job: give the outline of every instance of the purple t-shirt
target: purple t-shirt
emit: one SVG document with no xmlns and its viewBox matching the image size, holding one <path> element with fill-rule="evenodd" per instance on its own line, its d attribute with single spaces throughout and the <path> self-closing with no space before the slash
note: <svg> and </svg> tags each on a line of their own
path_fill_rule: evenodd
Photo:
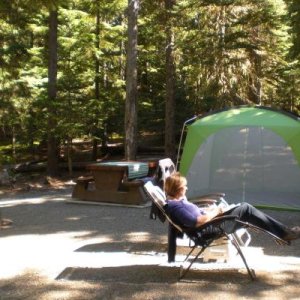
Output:
<svg viewBox="0 0 300 300">
<path fill-rule="evenodd" d="M 198 207 L 194 204 L 190 202 L 185 198 L 183 198 L 178 201 L 174 200 L 167 200 L 167 203 L 166 212 L 171 218 L 175 222 L 180 224 L 186 227 L 195 227 L 197 222 L 197 217 L 205 214 L 204 210 Z"/>
</svg>

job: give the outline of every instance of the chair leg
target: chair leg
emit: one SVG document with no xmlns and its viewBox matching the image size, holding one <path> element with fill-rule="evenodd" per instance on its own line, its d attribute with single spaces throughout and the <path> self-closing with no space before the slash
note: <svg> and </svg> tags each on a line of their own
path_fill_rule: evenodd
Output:
<svg viewBox="0 0 300 300">
<path fill-rule="evenodd" d="M 256 275 L 254 270 L 250 269 L 247 262 L 245 257 L 239 244 L 235 236 L 234 235 L 230 235 L 225 233 L 226 237 L 229 239 L 236 249 L 244 264 L 247 270 L 249 277 L 250 275 L 251 280 L 255 280 L 256 279 Z M 188 272 L 193 264 L 198 258 L 205 250 L 207 247 L 208 246 L 203 246 L 198 253 L 191 262 L 188 267 L 184 270 L 183 268 L 183 264 L 187 261 L 189 257 L 195 249 L 196 247 L 195 245 L 188 254 L 185 259 L 183 263 L 180 268 L 180 273 L 179 280 L 183 279 L 183 278 Z"/>
<path fill-rule="evenodd" d="M 189 257 L 196 247 L 195 245 L 188 254 L 183 262 L 183 263 L 180 268 L 180 271 L 179 280 L 183 279 L 183 277 L 187 274 L 190 269 L 192 265 L 204 251 L 206 248 L 207 247 L 202 247 L 198 253 L 191 262 L 188 267 L 184 270 L 183 269 L 183 264 L 187 261 Z"/>
<path fill-rule="evenodd" d="M 226 234 L 227 238 L 229 239 L 236 249 L 238 253 L 242 259 L 244 264 L 251 279 L 251 280 L 255 280 L 256 278 L 255 271 L 251 269 L 250 269 L 248 265 L 245 257 L 239 244 L 234 235 L 230 235 Z"/>
<path fill-rule="evenodd" d="M 169 224 L 168 233 L 168 262 L 174 262 L 175 260 L 176 253 L 176 249 L 177 245 L 176 246 L 177 232 L 173 225 L 171 224 Z"/>
<path fill-rule="evenodd" d="M 183 262 L 183 263 L 187 261 L 189 257 L 195 249 L 196 247 L 197 246 L 193 246 L 190 251 L 186 256 Z"/>
</svg>

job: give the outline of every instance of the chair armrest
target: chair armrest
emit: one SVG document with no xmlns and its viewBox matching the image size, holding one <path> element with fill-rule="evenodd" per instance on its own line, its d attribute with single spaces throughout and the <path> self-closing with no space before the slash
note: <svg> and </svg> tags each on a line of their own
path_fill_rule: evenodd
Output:
<svg viewBox="0 0 300 300">
<path fill-rule="evenodd" d="M 235 222 L 238 220 L 238 216 L 226 215 L 224 216 L 216 217 L 209 221 L 198 227 L 192 228 L 184 228 L 184 231 L 189 232 L 193 232 L 197 231 L 200 232 L 203 230 L 204 230 L 209 227 L 213 227 L 216 226 L 216 227 L 221 224 L 228 221 L 229 222 Z"/>
<path fill-rule="evenodd" d="M 198 227 L 199 229 L 204 228 L 207 226 L 213 225 L 217 225 L 220 224 L 225 221 L 232 221 L 239 222 L 239 220 L 237 216 L 227 215 L 223 215 L 225 216 L 218 216 L 207 222 L 199 227 Z"/>
<path fill-rule="evenodd" d="M 213 197 L 211 198 L 218 197 L 216 198 L 225 197 L 225 193 L 221 193 L 215 192 L 217 193 L 210 193 L 200 196 L 200 198 L 203 197 L 207 198 L 208 197 Z"/>
<path fill-rule="evenodd" d="M 212 204 L 215 203 L 219 201 L 225 197 L 225 193 L 209 193 L 211 194 L 207 194 L 199 196 L 198 196 L 195 198 L 190 199 L 188 200 L 194 203 L 199 203 L 205 201 L 212 201 L 208 204 Z"/>
<path fill-rule="evenodd" d="M 198 206 L 204 206 L 216 204 L 218 201 L 214 199 L 208 198 L 205 198 L 201 199 L 196 199 L 188 200 Z"/>
</svg>

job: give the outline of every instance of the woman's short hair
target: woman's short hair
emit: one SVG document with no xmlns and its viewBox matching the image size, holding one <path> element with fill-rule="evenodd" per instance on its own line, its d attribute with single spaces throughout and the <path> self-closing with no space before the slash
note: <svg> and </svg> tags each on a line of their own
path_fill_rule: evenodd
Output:
<svg viewBox="0 0 300 300">
<path fill-rule="evenodd" d="M 187 182 L 186 178 L 179 173 L 180 172 L 175 172 L 170 176 L 166 178 L 165 184 L 164 188 L 167 195 L 168 196 L 176 198 L 178 195 L 185 186 L 186 186 Z"/>
</svg>

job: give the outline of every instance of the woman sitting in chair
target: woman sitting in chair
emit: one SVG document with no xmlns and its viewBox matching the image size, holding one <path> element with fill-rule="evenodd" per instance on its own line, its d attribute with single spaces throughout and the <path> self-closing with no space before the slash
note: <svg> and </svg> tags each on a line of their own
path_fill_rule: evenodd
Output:
<svg viewBox="0 0 300 300">
<path fill-rule="evenodd" d="M 176 222 L 177 222 L 183 226 L 193 228 L 198 227 L 213 219 L 213 218 L 217 216 L 230 215 L 238 217 L 238 219 L 258 227 L 271 233 L 279 238 L 288 242 L 300 238 L 300 226 L 289 228 L 280 222 L 271 217 L 245 202 L 225 212 L 224 206 L 213 206 L 210 208 L 201 208 L 187 200 L 186 196 L 187 185 L 187 181 L 185 177 L 181 176 L 179 172 L 176 172 L 166 179 L 165 186 L 165 190 L 167 197 L 167 202 L 168 204 L 166 210 L 167 214 Z M 239 229 L 235 227 L 227 234 Z"/>
</svg>

